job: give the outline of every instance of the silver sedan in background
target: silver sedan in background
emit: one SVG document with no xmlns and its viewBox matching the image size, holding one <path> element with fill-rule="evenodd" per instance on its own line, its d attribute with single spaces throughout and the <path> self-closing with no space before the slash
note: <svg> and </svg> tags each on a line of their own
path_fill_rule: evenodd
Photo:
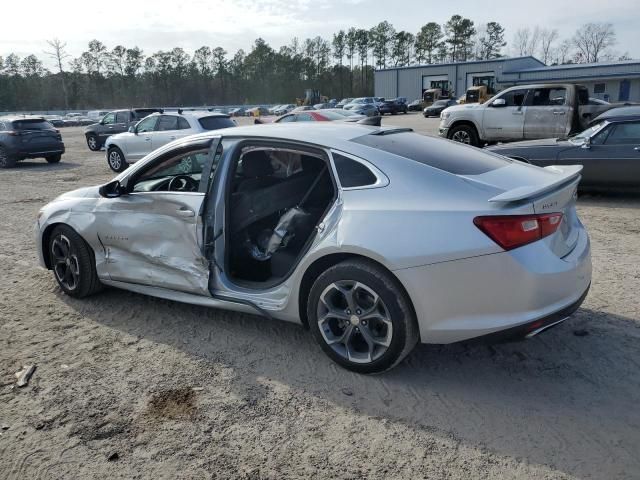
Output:
<svg viewBox="0 0 640 480">
<path fill-rule="evenodd" d="M 344 367 L 360 373 L 382 372 L 398 364 L 417 343 L 451 343 L 482 336 L 531 336 L 564 320 L 580 306 L 591 284 L 590 240 L 575 210 L 576 188 L 580 178 L 580 166 L 540 168 L 446 140 L 425 137 L 403 129 L 320 122 L 310 125 L 268 125 L 234 128 L 187 137 L 156 150 L 105 185 L 83 188 L 60 196 L 38 212 L 36 239 L 41 265 L 51 270 L 63 292 L 81 298 L 109 286 L 178 301 L 257 314 L 306 325 L 327 355 Z"/>
</svg>

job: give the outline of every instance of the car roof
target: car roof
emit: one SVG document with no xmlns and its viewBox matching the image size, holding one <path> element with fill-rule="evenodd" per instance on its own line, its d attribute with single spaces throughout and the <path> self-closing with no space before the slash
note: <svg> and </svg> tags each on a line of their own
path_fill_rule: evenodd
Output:
<svg viewBox="0 0 640 480">
<path fill-rule="evenodd" d="M 186 112 L 170 111 L 166 111 L 164 112 L 156 112 L 149 115 L 150 117 L 155 116 L 164 115 L 168 115 L 185 117 L 189 117 L 193 118 L 198 119 L 206 117 L 212 117 L 229 118 L 229 115 L 224 113 L 219 112 L 201 111 L 190 111 Z"/>
<path fill-rule="evenodd" d="M 594 119 L 594 121 L 599 120 L 606 119 L 610 119 L 616 117 L 640 116 L 640 106 L 624 106 L 610 109 L 604 112 Z"/>
<path fill-rule="evenodd" d="M 9 121 L 32 120 L 45 120 L 45 119 L 43 115 L 7 115 L 5 116 L 0 116 L 0 120 L 9 122 Z"/>
<path fill-rule="evenodd" d="M 364 125 L 335 122 L 305 122 L 301 124 L 291 123 L 281 124 L 273 123 L 257 125 L 233 127 L 220 130 L 210 131 L 189 137 L 195 139 L 199 138 L 203 139 L 217 136 L 230 137 L 240 137 L 269 138 L 287 141 L 294 141 L 332 147 L 361 136 L 382 131 L 392 131 L 398 129 L 394 127 L 376 127 Z"/>
</svg>

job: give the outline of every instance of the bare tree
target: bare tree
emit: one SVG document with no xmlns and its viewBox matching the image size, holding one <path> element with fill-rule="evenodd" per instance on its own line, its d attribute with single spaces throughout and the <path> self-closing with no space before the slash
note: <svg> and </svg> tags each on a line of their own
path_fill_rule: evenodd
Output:
<svg viewBox="0 0 640 480">
<path fill-rule="evenodd" d="M 567 63 L 571 57 L 571 50 L 573 46 L 571 40 L 566 39 L 562 41 L 556 50 L 556 57 L 555 64 L 563 64 Z"/>
<path fill-rule="evenodd" d="M 616 36 L 612 24 L 608 23 L 587 23 L 577 30 L 572 40 L 573 44 L 577 50 L 577 57 L 583 63 L 597 63 L 606 53 L 609 48 L 616 43 Z"/>
<path fill-rule="evenodd" d="M 543 63 L 548 64 L 552 60 L 553 54 L 553 44 L 559 37 L 557 29 L 545 29 L 540 30 L 540 51 Z"/>
<path fill-rule="evenodd" d="M 540 40 L 541 32 L 540 28 L 537 26 L 532 30 L 529 28 L 522 28 L 517 30 L 513 42 L 513 48 L 516 54 L 520 56 L 531 56 L 535 54 L 538 48 L 538 45 Z"/>
<path fill-rule="evenodd" d="M 51 49 L 50 51 L 45 51 L 44 53 L 55 60 L 61 79 L 64 98 L 65 109 L 69 109 L 68 102 L 68 94 L 66 85 L 65 74 L 63 67 L 63 61 L 70 56 L 66 53 L 66 43 L 61 42 L 59 39 L 55 38 L 52 40 L 48 40 L 47 43 Z"/>
</svg>

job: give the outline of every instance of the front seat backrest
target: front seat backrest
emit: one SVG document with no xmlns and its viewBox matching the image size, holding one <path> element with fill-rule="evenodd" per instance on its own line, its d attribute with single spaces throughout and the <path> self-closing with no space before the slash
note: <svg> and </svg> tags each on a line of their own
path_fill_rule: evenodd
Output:
<svg viewBox="0 0 640 480">
<path fill-rule="evenodd" d="M 237 192 L 256 190 L 270 186 L 279 181 L 273 175 L 274 171 L 269 157 L 264 150 L 253 150 L 242 155 L 242 174 L 244 178 L 237 187 Z"/>
</svg>

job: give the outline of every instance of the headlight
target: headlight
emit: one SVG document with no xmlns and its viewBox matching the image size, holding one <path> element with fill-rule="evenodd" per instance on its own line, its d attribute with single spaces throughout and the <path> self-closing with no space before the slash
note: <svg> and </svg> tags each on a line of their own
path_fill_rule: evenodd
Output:
<svg viewBox="0 0 640 480">
<path fill-rule="evenodd" d="M 444 111 L 443 111 L 440 116 L 441 119 L 444 120 L 450 117 L 450 112 Z"/>
</svg>

